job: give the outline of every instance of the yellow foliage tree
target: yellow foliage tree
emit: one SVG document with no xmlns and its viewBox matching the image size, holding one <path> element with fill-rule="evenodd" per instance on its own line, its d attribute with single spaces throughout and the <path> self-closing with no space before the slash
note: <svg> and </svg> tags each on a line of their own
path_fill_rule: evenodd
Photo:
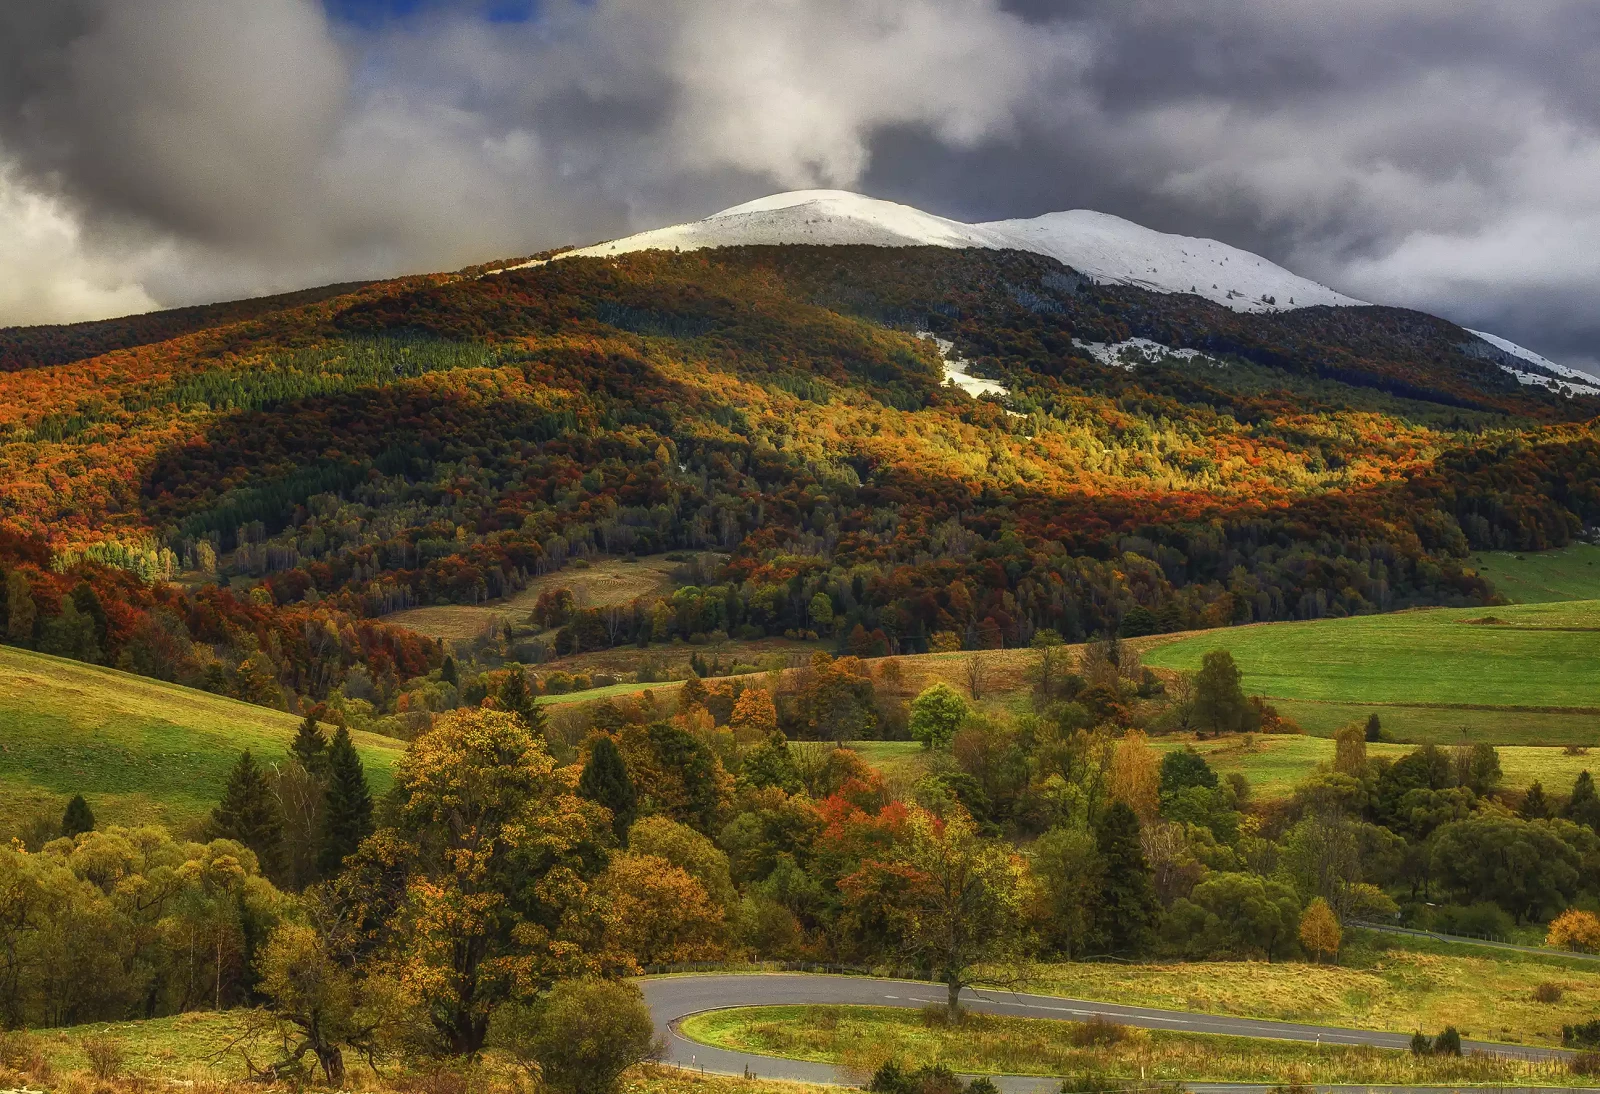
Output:
<svg viewBox="0 0 1600 1094">
<path fill-rule="evenodd" d="M 1112 797 L 1130 806 L 1143 823 L 1149 823 L 1157 817 L 1159 810 L 1160 760 L 1142 730 L 1130 727 L 1116 746 L 1111 765 L 1110 778 Z"/>
<path fill-rule="evenodd" d="M 771 695 L 766 689 L 758 687 L 747 687 L 741 693 L 734 707 L 729 724 L 741 746 L 767 740 L 777 729 L 777 711 Z"/>
<path fill-rule="evenodd" d="M 595 886 L 594 896 L 605 925 L 605 935 L 611 959 L 630 959 L 635 966 L 718 960 L 724 957 L 724 910 L 713 902 L 702 885 L 685 870 L 656 855 L 629 852 L 615 855 Z"/>
<path fill-rule="evenodd" d="M 1547 934 L 1546 944 L 1558 948 L 1591 953 L 1600 952 L 1600 919 L 1593 913 L 1570 908 L 1551 922 Z"/>
<path fill-rule="evenodd" d="M 559 979 L 594 971 L 595 965 L 563 931 L 584 903 L 586 866 L 611 836 L 605 808 L 576 795 L 572 769 L 557 769 L 541 738 L 514 714 L 478 708 L 459 710 L 441 718 L 432 730 L 413 742 L 395 772 L 400 804 L 393 829 L 382 829 L 362 845 L 349 872 L 348 904 L 378 908 L 390 903 L 385 890 L 395 875 L 405 878 L 405 889 L 384 931 L 400 983 L 423 1005 L 443 1045 L 458 1055 L 480 1050 L 494 1009 L 511 999 L 531 996 Z M 369 878 L 374 892 L 361 891 Z"/>
<path fill-rule="evenodd" d="M 1339 773 L 1359 778 L 1368 773 L 1368 762 L 1366 734 L 1364 725 L 1359 723 L 1350 723 L 1336 732 L 1336 748 L 1334 768 Z"/>
<path fill-rule="evenodd" d="M 1307 907 L 1301 918 L 1299 929 L 1299 936 L 1302 946 L 1320 961 L 1329 958 L 1336 958 L 1342 942 L 1342 930 L 1337 918 L 1326 901 L 1319 897 Z"/>
</svg>

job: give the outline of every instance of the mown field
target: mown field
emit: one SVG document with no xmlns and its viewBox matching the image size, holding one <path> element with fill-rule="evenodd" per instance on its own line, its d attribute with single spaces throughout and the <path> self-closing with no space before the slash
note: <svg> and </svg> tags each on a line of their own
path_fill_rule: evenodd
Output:
<svg viewBox="0 0 1600 1094">
<path fill-rule="evenodd" d="M 497 619 L 509 618 L 522 625 L 545 590 L 565 588 L 571 590 L 578 607 L 598 607 L 627 603 L 641 596 L 665 595 L 674 585 L 673 574 L 681 565 L 662 556 L 651 556 L 635 560 L 607 559 L 588 567 L 572 566 L 534 578 L 513 597 L 476 605 L 447 605 L 420 607 L 390 614 L 384 620 L 432 637 L 448 640 L 473 639 Z"/>
<path fill-rule="evenodd" d="M 1403 1051 L 1116 1027 L 1093 1029 L 1072 1021 L 968 1014 L 955 1027 L 926 1012 L 891 1007 L 781 1006 L 722 1010 L 692 1016 L 682 1023 L 681 1032 L 696 1041 L 729 1049 L 838 1064 L 864 1078 L 890 1059 L 905 1065 L 944 1064 L 956 1072 L 1061 1076 L 1095 1073 L 1104 1078 L 1168 1081 L 1222 1081 L 1283 1084 L 1584 1084 L 1562 1064 L 1539 1064 L 1485 1057 L 1454 1058 L 1416 1057 Z"/>
<path fill-rule="evenodd" d="M 219 798 L 228 771 L 245 747 L 269 762 L 284 751 L 300 719 L 292 715 L 110 669 L 0 645 L 0 832 L 14 831 L 41 812 L 58 815 L 71 794 L 84 793 L 101 824 L 165 823 L 181 831 L 203 818 Z M 404 742 L 359 732 L 354 736 L 375 794 L 385 792 Z"/>
</svg>

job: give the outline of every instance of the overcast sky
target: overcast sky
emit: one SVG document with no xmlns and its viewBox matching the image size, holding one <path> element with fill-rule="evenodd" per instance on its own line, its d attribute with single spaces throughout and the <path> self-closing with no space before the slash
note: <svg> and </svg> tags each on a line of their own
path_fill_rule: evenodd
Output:
<svg viewBox="0 0 1600 1094">
<path fill-rule="evenodd" d="M 1425 308 L 1591 370 L 1600 362 L 1600 3 L 1577 0 L 0 0 L 0 324 L 65 321 L 401 272 L 443 269 L 690 219 L 769 192 L 815 186 L 849 188 L 969 221 L 1084 207 L 1120 214 L 1159 229 L 1222 238 L 1360 298 Z"/>
</svg>

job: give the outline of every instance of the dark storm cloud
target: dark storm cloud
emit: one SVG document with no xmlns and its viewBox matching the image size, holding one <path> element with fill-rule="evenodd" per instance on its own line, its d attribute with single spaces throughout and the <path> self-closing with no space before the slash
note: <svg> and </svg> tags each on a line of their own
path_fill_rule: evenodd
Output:
<svg viewBox="0 0 1600 1094">
<path fill-rule="evenodd" d="M 1227 239 L 1358 296 L 1425 307 L 1579 363 L 1595 356 L 1600 330 L 1591 305 L 1600 280 L 1600 6 L 1582 2 L 1215 0 L 363 0 L 0 0 L 0 267 L 22 275 L 0 283 L 0 321 L 120 309 L 143 295 L 167 303 L 410 269 L 438 268 L 695 217 L 775 189 L 845 186 L 972 220 L 1092 206 L 1167 230 Z"/>
</svg>

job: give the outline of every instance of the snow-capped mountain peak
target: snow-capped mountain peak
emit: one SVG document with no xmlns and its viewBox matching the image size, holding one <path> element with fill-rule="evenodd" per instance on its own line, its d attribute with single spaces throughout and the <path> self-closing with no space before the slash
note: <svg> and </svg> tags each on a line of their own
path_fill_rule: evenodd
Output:
<svg viewBox="0 0 1600 1094">
<path fill-rule="evenodd" d="M 661 228 L 571 252 L 582 256 L 603 256 L 650 249 L 694 249 L 723 246 L 798 244 L 826 245 L 929 246 L 1022 250 L 1048 255 L 1097 280 L 1134 285 L 1160 292 L 1190 292 L 1241 311 L 1271 311 L 1318 304 L 1349 306 L 1364 303 L 1292 273 L 1254 254 L 1212 240 L 1160 233 L 1109 214 L 1080 210 L 1046 214 L 1036 218 L 970 224 L 931 214 L 909 206 L 839 190 L 803 190 L 772 195 L 726 209 L 700 221 Z"/>
<path fill-rule="evenodd" d="M 1086 209 L 1049 213 L 1033 218 L 967 224 L 909 206 L 841 190 L 813 189 L 774 194 L 725 209 L 702 220 L 674 225 L 563 253 L 557 257 L 614 255 L 651 249 L 678 250 L 757 245 L 865 245 L 885 247 L 934 246 L 954 248 L 1013 249 L 1047 255 L 1100 282 L 1126 284 L 1162 293 L 1191 293 L 1241 312 L 1281 311 L 1312 306 L 1361 306 L 1366 303 L 1296 274 L 1256 254 L 1214 240 L 1158 232 L 1119 217 Z M 1525 384 L 1555 380 L 1586 394 L 1597 380 L 1494 335 L 1469 331 L 1481 340 L 1473 354 L 1490 357 Z"/>
</svg>

